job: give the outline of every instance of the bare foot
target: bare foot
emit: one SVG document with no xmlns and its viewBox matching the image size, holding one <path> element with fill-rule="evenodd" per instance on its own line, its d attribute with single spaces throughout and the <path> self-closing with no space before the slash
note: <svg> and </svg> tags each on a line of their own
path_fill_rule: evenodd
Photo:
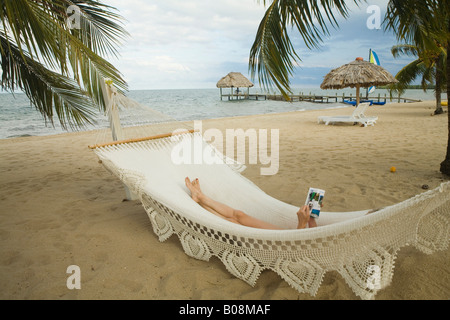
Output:
<svg viewBox="0 0 450 320">
<path fill-rule="evenodd" d="M 192 183 L 188 177 L 185 178 L 185 183 L 188 189 L 190 190 L 192 199 L 196 202 L 199 203 L 200 201 L 200 197 L 202 193 L 200 188 L 198 179 L 194 180 L 193 179 Z"/>
<path fill-rule="evenodd" d="M 306 228 L 310 219 L 310 211 L 308 206 L 302 206 L 297 213 L 298 219 L 298 225 L 297 229 L 301 229 Z"/>
</svg>

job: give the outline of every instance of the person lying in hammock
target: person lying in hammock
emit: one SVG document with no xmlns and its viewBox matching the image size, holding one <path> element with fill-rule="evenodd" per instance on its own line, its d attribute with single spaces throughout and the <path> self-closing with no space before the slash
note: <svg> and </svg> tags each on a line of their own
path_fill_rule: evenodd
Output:
<svg viewBox="0 0 450 320">
<path fill-rule="evenodd" d="M 276 226 L 250 216 L 239 210 L 234 209 L 224 204 L 214 200 L 207 196 L 201 191 L 198 178 L 192 181 L 186 176 L 185 181 L 186 186 L 190 190 L 192 199 L 208 211 L 222 218 L 234 223 L 250 227 L 263 229 L 282 230 L 282 228 Z M 297 213 L 298 219 L 298 224 L 297 229 L 302 229 L 308 227 L 312 228 L 317 226 L 314 218 L 310 217 L 310 210 L 308 206 L 302 206 Z"/>
</svg>

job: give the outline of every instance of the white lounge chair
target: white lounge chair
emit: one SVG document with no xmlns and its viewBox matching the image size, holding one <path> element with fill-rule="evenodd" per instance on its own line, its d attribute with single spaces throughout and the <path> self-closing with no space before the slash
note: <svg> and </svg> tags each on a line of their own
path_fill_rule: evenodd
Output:
<svg viewBox="0 0 450 320">
<path fill-rule="evenodd" d="M 324 122 L 326 125 L 338 122 L 361 123 L 365 127 L 368 125 L 374 125 L 378 119 L 378 117 L 374 116 L 367 117 L 364 113 L 371 103 L 360 103 L 355 109 L 351 115 L 347 116 L 320 116 L 318 119 L 318 123 Z"/>
</svg>

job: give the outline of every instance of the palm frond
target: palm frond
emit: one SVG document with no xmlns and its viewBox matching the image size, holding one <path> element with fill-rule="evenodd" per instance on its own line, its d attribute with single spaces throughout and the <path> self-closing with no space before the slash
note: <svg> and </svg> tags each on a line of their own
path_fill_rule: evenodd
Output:
<svg viewBox="0 0 450 320">
<path fill-rule="evenodd" d="M 419 55 L 417 47 L 413 45 L 409 44 L 403 44 L 399 45 L 396 45 L 391 48 L 391 52 L 395 58 L 399 57 L 403 55 L 416 57 Z"/>
<path fill-rule="evenodd" d="M 0 1 L 0 17 L 2 24 L 3 32 L 9 41 L 15 43 L 21 51 L 27 51 L 32 59 L 42 59 L 44 63 L 54 67 L 57 60 L 54 58 L 59 56 L 59 49 L 54 39 L 55 35 L 48 32 L 41 21 L 34 8 L 37 4 L 33 1 L 21 0 L 13 1 Z"/>
<path fill-rule="evenodd" d="M 99 105 L 101 109 L 104 109 L 103 99 L 101 95 L 101 90 L 97 90 L 104 78 L 110 78 L 123 91 L 127 90 L 127 86 L 120 73 L 116 68 L 102 57 L 96 50 L 102 53 L 116 55 L 115 47 L 123 37 L 127 35 L 126 31 L 114 22 L 116 15 L 112 13 L 113 20 L 106 19 L 107 11 L 103 10 L 98 1 L 86 1 L 80 9 L 80 29 L 68 29 L 64 19 L 61 23 L 61 17 L 56 17 L 48 14 L 42 10 L 36 10 L 36 14 L 42 23 L 45 30 L 53 35 L 62 50 L 60 54 L 65 60 L 70 62 L 70 66 L 60 70 L 64 74 L 73 74 L 74 78 Z M 67 0 L 50 1 L 54 7 L 58 3 L 58 7 L 66 8 L 64 6 L 73 3 Z M 66 11 L 62 15 L 65 20 L 66 15 Z M 61 62 L 61 66 L 65 66 L 65 62 Z M 53 10 L 53 15 L 59 11 Z"/>
<path fill-rule="evenodd" d="M 27 53 L 10 43 L 8 41 L 4 34 L 0 33 L 0 40 L 2 48 L 1 57 L 1 66 L 2 72 L 1 87 L 9 91 L 14 91 L 17 87 L 23 91 L 28 97 L 37 110 L 42 114 L 45 120 L 54 123 L 54 110 L 63 129 L 81 127 L 87 124 L 92 124 L 94 113 L 92 108 L 93 104 L 92 100 L 80 89 L 76 82 L 64 76 L 47 69 L 41 64 L 32 59 Z"/>
<path fill-rule="evenodd" d="M 436 25 L 439 23 L 437 18 L 434 14 L 434 9 L 436 4 L 436 0 L 410 0 L 406 1 L 402 0 L 389 0 L 387 10 L 384 21 L 384 26 L 385 30 L 390 30 L 394 31 L 399 41 L 403 41 L 407 43 L 412 43 L 422 49 L 436 47 L 436 39 L 440 37 L 436 32 Z"/>
<path fill-rule="evenodd" d="M 127 85 L 119 71 L 102 56 L 117 56 L 117 47 L 128 34 L 119 23 L 121 17 L 113 11 L 114 8 L 93 0 L 78 1 L 62 0 L 22 0 L 6 1 L 2 0 L 0 4 L 0 19 L 2 23 L 2 30 L 3 40 L 1 50 L 2 58 L 13 52 L 18 54 L 11 62 L 40 74 L 52 75 L 47 78 L 41 77 L 47 86 L 57 85 L 52 89 L 54 94 L 53 101 L 57 101 L 56 95 L 60 95 L 60 101 L 73 101 L 80 92 L 92 98 L 84 99 L 83 108 L 87 107 L 87 101 L 90 101 L 90 108 L 106 108 L 101 94 L 100 85 L 104 78 L 111 78 L 121 91 L 127 91 Z M 56 115 L 61 116 L 60 121 L 70 120 L 69 126 L 87 121 L 88 113 L 81 109 L 79 117 L 75 115 L 78 109 L 72 104 L 62 102 L 55 106 Z M 77 5 L 79 10 L 80 29 L 71 29 L 67 23 L 68 14 L 67 9 L 70 5 Z M 37 94 L 31 101 L 38 104 L 38 110 L 51 100 Z M 64 80 L 55 76 L 58 68 Z M 65 113 L 61 111 L 64 107 L 73 108 Z M 9 90 L 14 90 L 14 86 L 10 86 Z M 25 84 L 17 83 L 19 87 Z M 47 118 L 52 115 L 47 112 Z M 22 74 L 25 79 L 26 72 Z"/>
<path fill-rule="evenodd" d="M 80 29 L 73 29 L 72 32 L 80 31 L 80 40 L 94 52 L 102 56 L 109 56 L 107 55 L 118 56 L 117 48 L 121 43 L 129 34 L 119 23 L 122 17 L 114 12 L 115 8 L 108 6 L 97 1 L 84 1 L 74 1 L 72 2 L 80 8 Z"/>
<path fill-rule="evenodd" d="M 260 85 L 267 88 L 274 84 L 287 99 L 290 91 L 290 82 L 289 78 L 293 73 L 295 67 L 301 59 L 296 52 L 289 35 L 289 27 L 296 28 L 308 49 L 317 48 L 322 41 L 322 37 L 329 34 L 329 26 L 337 27 L 336 11 L 339 16 L 348 17 L 348 8 L 346 2 L 342 0 L 324 0 L 320 1 L 310 0 L 274 0 L 268 7 L 258 29 L 254 42 L 250 51 L 249 66 L 252 78 L 257 74 Z M 355 4 L 360 1 L 354 0 Z"/>
</svg>

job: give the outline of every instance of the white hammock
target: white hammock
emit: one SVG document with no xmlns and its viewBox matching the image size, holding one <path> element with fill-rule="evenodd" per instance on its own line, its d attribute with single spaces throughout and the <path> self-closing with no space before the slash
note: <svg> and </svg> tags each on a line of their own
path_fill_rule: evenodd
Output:
<svg viewBox="0 0 450 320">
<path fill-rule="evenodd" d="M 145 141 L 112 145 L 95 148 L 95 152 L 107 169 L 120 178 L 140 199 L 150 219 L 153 229 L 160 241 L 164 241 L 174 234 L 178 236 L 186 254 L 197 259 L 208 261 L 212 256 L 216 256 L 222 261 L 229 272 L 251 285 L 255 284 L 261 272 L 266 269 L 273 270 L 298 291 L 315 295 L 326 272 L 334 270 L 338 272 L 357 295 L 364 299 L 373 299 L 378 290 L 389 285 L 393 276 L 394 260 L 399 249 L 409 244 L 428 254 L 449 247 L 450 183 L 444 183 L 439 187 L 397 204 L 369 214 L 369 210 L 354 212 L 321 212 L 317 228 L 297 230 L 297 207 L 282 202 L 268 195 L 239 173 L 244 167 L 229 162 L 197 133 L 190 133 L 174 137 L 167 137 Z M 186 176 L 200 179 L 203 192 L 214 199 L 262 220 L 290 230 L 267 230 L 251 228 L 231 223 L 208 212 L 192 200 L 184 182 Z M 180 141 L 200 143 L 207 154 L 214 154 L 217 164 L 174 164 L 172 156 L 173 147 L 179 146 Z"/>
</svg>

